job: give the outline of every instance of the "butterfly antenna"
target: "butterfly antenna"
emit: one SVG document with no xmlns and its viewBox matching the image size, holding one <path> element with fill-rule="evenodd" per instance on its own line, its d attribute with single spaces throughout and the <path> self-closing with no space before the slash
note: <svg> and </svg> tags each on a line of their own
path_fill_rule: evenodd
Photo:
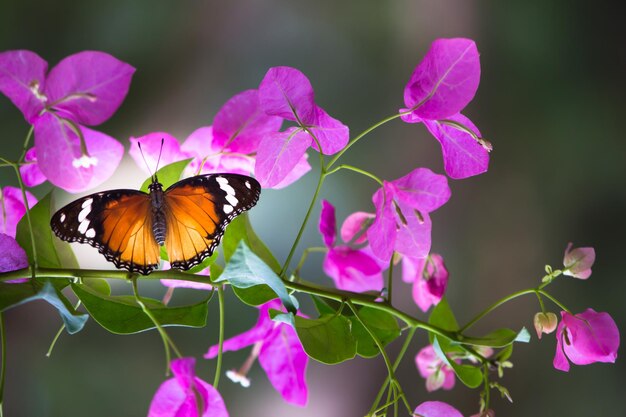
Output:
<svg viewBox="0 0 626 417">
<path fill-rule="evenodd" d="M 151 172 L 150 166 L 149 165 L 146 160 L 142 150 L 141 144 L 142 143 L 138 141 L 137 143 L 143 160 L 149 172 Z M 156 178 L 156 172 L 155 170 L 155 174 L 151 174 L 151 178 L 154 179 Z"/>
<path fill-rule="evenodd" d="M 159 165 L 162 152 L 164 144 L 164 138 L 162 138 L 161 143 L 159 154 L 157 161 L 155 172 L 155 178 L 156 176 L 156 171 L 158 171 L 158 167 Z"/>
</svg>

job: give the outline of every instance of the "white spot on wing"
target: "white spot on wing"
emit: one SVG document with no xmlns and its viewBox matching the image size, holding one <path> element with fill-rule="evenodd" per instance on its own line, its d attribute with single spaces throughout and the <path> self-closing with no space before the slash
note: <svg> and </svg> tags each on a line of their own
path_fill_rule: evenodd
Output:
<svg viewBox="0 0 626 417">
<path fill-rule="evenodd" d="M 229 185 L 228 180 L 225 178 L 220 176 L 216 178 L 216 180 L 219 184 L 221 189 L 227 193 L 229 195 L 235 195 L 235 191 L 233 187 Z"/>
<path fill-rule="evenodd" d="M 251 189 L 251 185 L 249 181 L 245 181 L 245 186 L 249 189 Z"/>
<path fill-rule="evenodd" d="M 66 215 L 62 213 L 60 217 L 60 222 L 63 223 L 65 221 L 66 217 Z"/>
<path fill-rule="evenodd" d="M 228 194 L 227 193 L 226 200 L 233 206 L 237 206 L 238 202 L 238 200 L 234 195 Z"/>
<path fill-rule="evenodd" d="M 79 224 L 78 231 L 81 234 L 85 234 L 87 230 L 89 227 L 89 221 L 85 220 L 86 221 L 83 221 Z"/>
<path fill-rule="evenodd" d="M 79 222 L 83 222 L 91 211 L 91 207 L 90 205 L 86 206 L 85 207 L 83 203 L 84 208 L 79 212 L 78 219 Z"/>
<path fill-rule="evenodd" d="M 93 201 L 93 199 L 92 198 L 88 198 L 82 203 L 81 208 L 84 208 L 91 205 Z"/>
<path fill-rule="evenodd" d="M 88 238 L 94 238 L 96 234 L 94 229 L 92 228 L 91 228 L 86 231 L 85 236 Z"/>
<path fill-rule="evenodd" d="M 233 207 L 231 205 L 225 204 L 223 208 L 223 211 L 227 214 L 229 214 L 233 212 Z"/>
</svg>

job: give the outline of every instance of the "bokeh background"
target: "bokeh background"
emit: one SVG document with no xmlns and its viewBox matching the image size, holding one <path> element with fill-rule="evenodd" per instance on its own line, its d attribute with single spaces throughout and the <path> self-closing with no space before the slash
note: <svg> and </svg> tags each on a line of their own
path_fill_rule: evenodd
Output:
<svg viewBox="0 0 626 417">
<path fill-rule="evenodd" d="M 198 127 L 211 124 L 214 114 L 229 97 L 245 89 L 256 87 L 269 67 L 279 65 L 296 66 L 309 77 L 315 89 L 317 103 L 357 133 L 401 107 L 404 83 L 435 38 L 463 36 L 475 39 L 481 54 L 482 77 L 477 96 L 465 111 L 495 147 L 487 174 L 451 183 L 453 199 L 433 215 L 433 249 L 445 256 L 451 274 L 448 298 L 461 323 L 503 295 L 536 285 L 547 262 L 558 268 L 567 242 L 596 247 L 597 259 L 591 280 L 560 279 L 549 289 L 573 311 L 579 312 L 589 307 L 610 313 L 623 331 L 626 317 L 624 262 L 626 226 L 626 138 L 623 131 L 625 113 L 626 35 L 623 3 L 574 1 L 379 1 L 375 0 L 298 2 L 283 0 L 249 1 L 58 1 L 6 0 L 0 8 L 0 50 L 31 49 L 53 64 L 69 54 L 88 49 L 105 51 L 137 67 L 128 98 L 113 118 L 98 128 L 128 145 L 128 138 L 154 131 L 167 131 L 182 139 Z M 8 370 L 5 392 L 6 416 L 145 416 L 153 394 L 164 378 L 162 345 L 156 332 L 127 336 L 110 335 L 91 320 L 80 334 L 62 336 L 50 359 L 44 355 L 61 322 L 51 308 L 40 301 L 7 312 Z M 498 416 L 626 416 L 623 394 L 626 367 L 621 352 L 615 365 L 574 366 L 568 374 L 553 370 L 554 336 L 547 336 L 539 343 L 534 335 L 531 344 L 515 346 L 514 365 L 500 382 L 508 387 L 515 402 L 511 405 L 494 394 L 493 404 Z M 257 365 L 251 373 L 252 387 L 246 390 L 223 379 L 220 388 L 232 416 L 364 416 L 386 373 L 381 358 L 371 360 L 358 359 L 333 367 L 311 362 L 309 367 L 310 403 L 305 410 L 285 405 Z M 422 126 L 395 122 L 375 131 L 347 155 L 345 160 L 387 179 L 398 178 L 419 165 L 444 172 L 439 145 Z M 286 257 L 317 179 L 312 172 L 296 184 L 282 191 L 267 191 L 251 216 L 254 225 L 280 260 Z M 427 394 L 412 359 L 427 338 L 423 333 L 414 342 L 398 375 L 413 406 L 427 399 L 446 400 L 467 415 L 477 412 L 478 393 L 458 384 L 453 391 Z M 372 210 L 370 197 L 376 184 L 347 172 L 330 179 L 322 194 L 337 206 L 339 221 L 355 210 Z M 198 356 L 198 375 L 211 382 L 214 363 L 200 357 L 217 338 L 217 303 L 213 301 L 206 329 L 175 329 L 171 333 L 185 354 Z M 0 154 L 15 159 L 28 128 L 17 108 L 0 96 Z M 532 329 L 532 317 L 539 307 L 530 296 L 507 305 L 476 327 L 476 332 L 504 325 Z M 250 327 L 257 313 L 229 295 L 227 309 L 227 337 Z M 138 187 L 145 177 L 127 157 L 119 172 L 101 188 Z M 394 286 L 396 303 L 405 311 L 424 317 L 412 303 L 405 283 Z M 320 269 L 321 257 L 313 256 L 304 271 L 311 281 L 332 285 Z M 110 267 L 88 250 L 81 252 L 80 260 L 84 267 Z M 248 352 L 226 354 L 225 369 L 239 367 Z M 313 221 L 300 246 L 321 244 Z M 176 304 L 198 299 L 198 293 L 181 291 L 174 296 Z M 0 185 L 16 185 L 11 171 L 0 171 Z M 158 285 L 141 287 L 146 295 L 161 296 L 165 290 Z M 42 196 L 52 188 L 42 184 L 33 193 Z M 74 198 L 58 191 L 57 200 Z M 398 341 L 390 347 L 392 357 L 399 348 Z M 129 290 L 118 283 L 115 291 Z"/>
</svg>

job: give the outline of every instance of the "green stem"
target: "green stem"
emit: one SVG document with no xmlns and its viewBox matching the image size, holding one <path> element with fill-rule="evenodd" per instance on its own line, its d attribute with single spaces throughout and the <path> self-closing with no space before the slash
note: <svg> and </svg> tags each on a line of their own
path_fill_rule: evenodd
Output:
<svg viewBox="0 0 626 417">
<path fill-rule="evenodd" d="M 555 298 L 544 290 L 537 290 L 537 294 L 538 293 L 544 296 L 549 299 L 564 311 L 565 311 L 571 314 L 571 311 Z"/>
<path fill-rule="evenodd" d="M 297 277 L 298 277 L 300 271 L 308 257 L 309 254 L 312 253 L 316 252 L 320 253 L 324 253 L 328 251 L 328 248 L 324 247 L 309 247 L 304 250 L 302 254 L 301 258 L 296 267 L 294 270 L 293 275 Z"/>
<path fill-rule="evenodd" d="M 345 164 L 342 164 L 331 170 L 326 173 L 326 175 L 330 175 L 337 172 L 342 169 L 344 169 L 359 173 L 372 179 L 378 183 L 381 187 L 384 185 L 382 180 L 378 177 L 373 174 L 369 173 L 369 172 L 353 166 Z"/>
<path fill-rule="evenodd" d="M 137 304 L 141 307 L 143 311 L 149 318 L 152 321 L 160 335 L 163 342 L 165 351 L 166 359 L 166 375 L 169 376 L 170 362 L 171 362 L 170 345 L 177 356 L 181 358 L 182 356 L 180 352 L 169 337 L 156 318 L 139 297 L 137 285 L 137 278 L 133 276 L 132 283 L 133 291 Z"/>
<path fill-rule="evenodd" d="M 21 164 L 24 160 L 26 154 L 28 150 L 28 147 L 29 143 L 34 131 L 34 125 L 31 125 L 31 126 L 28 132 L 23 145 L 23 149 L 19 159 L 18 160 L 18 164 Z"/>
<path fill-rule="evenodd" d="M 390 305 L 392 302 L 393 279 L 393 274 L 394 258 L 393 253 L 389 263 L 388 274 L 388 278 L 387 289 L 388 293 L 387 300 Z"/>
<path fill-rule="evenodd" d="M 221 284 L 218 288 L 219 314 L 219 333 L 218 352 L 217 361 L 214 379 L 213 386 L 217 390 L 221 373 L 223 351 L 224 335 L 224 292 L 223 287 Z"/>
<path fill-rule="evenodd" d="M 400 364 L 415 334 L 417 329 L 416 327 L 411 327 L 409 332 L 393 365 L 394 372 L 396 371 Z M 379 391 L 370 409 L 368 415 L 373 415 L 382 408 L 376 408 L 378 405 L 390 381 L 391 380 L 387 377 L 384 382 Z"/>
<path fill-rule="evenodd" d="M 62 333 L 66 326 L 63 324 L 59 329 L 54 337 L 46 354 L 46 357 L 50 357 L 55 346 Z M 80 307 L 81 303 L 81 300 L 78 300 L 74 307 L 74 310 L 76 310 Z"/>
<path fill-rule="evenodd" d="M 1 351 L 0 386 L 0 417 L 3 415 L 4 391 L 5 380 L 6 368 L 6 339 L 4 323 L 4 317 L 0 311 L 0 341 L 2 352 Z"/>
<path fill-rule="evenodd" d="M 324 181 L 326 175 L 322 170 L 318 181 L 317 186 L 306 214 L 298 233 L 296 238 L 292 246 L 288 256 L 285 262 L 282 267 L 280 274 L 281 278 L 284 278 L 285 274 L 293 256 L 304 231 L 307 224 L 320 191 Z"/>
<path fill-rule="evenodd" d="M 486 362 L 483 366 L 484 385 L 485 401 L 485 410 L 488 410 L 490 405 L 490 397 L 489 376 L 489 370 L 488 365 Z"/>
</svg>

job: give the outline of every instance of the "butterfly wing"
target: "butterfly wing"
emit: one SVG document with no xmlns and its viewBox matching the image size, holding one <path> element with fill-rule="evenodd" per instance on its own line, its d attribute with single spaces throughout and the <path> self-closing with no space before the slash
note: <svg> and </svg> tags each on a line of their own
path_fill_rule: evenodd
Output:
<svg viewBox="0 0 626 417">
<path fill-rule="evenodd" d="M 157 267 L 160 261 L 160 255 L 159 246 L 153 236 L 152 229 L 151 202 L 148 194 L 134 190 L 113 190 L 86 196 L 71 203 L 57 211 L 51 219 L 51 227 L 55 234 L 64 241 L 86 243 L 98 249 L 105 257 L 109 261 L 113 262 L 116 267 L 125 269 L 131 272 L 137 272 L 147 274 Z"/>
<path fill-rule="evenodd" d="M 165 211 L 167 228 L 165 242 L 170 262 L 173 268 L 186 270 L 202 262 L 202 260 L 211 255 L 218 244 L 229 222 L 237 215 L 253 207 L 258 200 L 261 188 L 256 180 L 248 176 L 233 174 L 212 174 L 196 176 L 182 180 L 168 188 L 165 193 Z"/>
</svg>

